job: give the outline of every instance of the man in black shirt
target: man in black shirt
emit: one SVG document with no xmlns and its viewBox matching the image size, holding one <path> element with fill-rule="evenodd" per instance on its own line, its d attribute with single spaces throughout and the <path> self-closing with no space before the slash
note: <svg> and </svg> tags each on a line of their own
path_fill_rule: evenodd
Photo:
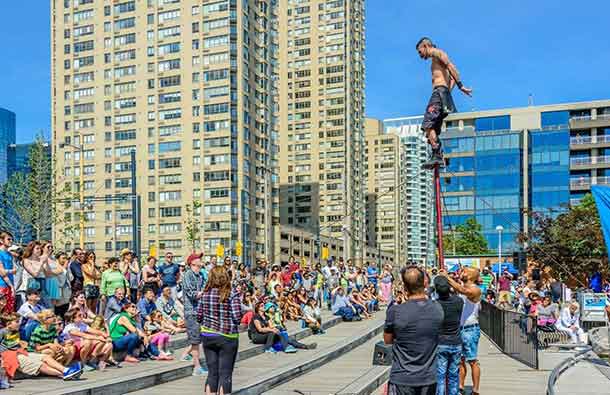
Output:
<svg viewBox="0 0 610 395">
<path fill-rule="evenodd" d="M 435 395 L 437 384 L 437 349 L 440 331 L 444 315 L 442 308 L 437 302 L 428 299 L 425 292 L 425 273 L 416 266 L 409 266 L 401 273 L 408 299 L 404 303 L 393 305 L 387 313 L 384 331 L 384 342 L 392 345 L 393 354 L 389 382 L 389 395 Z"/>
<path fill-rule="evenodd" d="M 450 287 L 447 278 L 442 276 L 437 276 L 434 281 L 435 290 L 438 296 L 438 302 L 442 307 L 444 313 L 444 317 L 439 336 L 439 342 L 437 354 L 437 395 L 458 395 L 459 391 L 459 368 L 461 357 L 461 350 L 462 346 L 460 326 L 460 321 L 464 303 L 462 298 L 450 292 Z"/>
</svg>

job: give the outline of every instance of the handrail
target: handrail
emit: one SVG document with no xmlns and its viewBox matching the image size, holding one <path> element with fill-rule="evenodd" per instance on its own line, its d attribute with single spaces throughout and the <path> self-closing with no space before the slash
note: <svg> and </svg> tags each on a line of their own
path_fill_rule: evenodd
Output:
<svg viewBox="0 0 610 395">
<path fill-rule="evenodd" d="M 580 362 L 589 358 L 589 354 L 592 350 L 592 346 L 582 346 L 586 348 L 578 352 L 574 355 L 564 360 L 558 365 L 554 368 L 549 377 L 547 384 L 546 395 L 555 395 L 555 391 L 554 388 L 556 383 L 561 375 L 570 368 Z"/>
</svg>

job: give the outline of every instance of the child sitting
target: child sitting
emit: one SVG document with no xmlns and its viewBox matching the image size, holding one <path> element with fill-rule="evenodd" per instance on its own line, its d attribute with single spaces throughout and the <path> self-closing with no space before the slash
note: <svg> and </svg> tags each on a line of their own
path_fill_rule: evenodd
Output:
<svg viewBox="0 0 610 395">
<path fill-rule="evenodd" d="M 171 353 L 168 349 L 170 338 L 169 332 L 173 330 L 171 325 L 164 319 L 160 311 L 156 310 L 150 314 L 151 320 L 146 322 L 144 326 L 145 331 L 150 338 L 150 347 L 156 347 L 159 351 L 159 356 L 155 358 L 158 360 L 173 360 Z"/>
</svg>

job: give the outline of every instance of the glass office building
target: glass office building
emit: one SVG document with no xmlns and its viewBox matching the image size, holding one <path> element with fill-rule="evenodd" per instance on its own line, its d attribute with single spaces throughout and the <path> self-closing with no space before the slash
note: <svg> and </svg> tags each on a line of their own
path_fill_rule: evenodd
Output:
<svg viewBox="0 0 610 395">
<path fill-rule="evenodd" d="M 9 168 L 8 153 L 9 145 L 15 144 L 16 138 L 16 118 L 15 113 L 12 112 L 3 108 L 0 108 L 0 185 L 6 182 L 8 178 L 8 166 Z"/>
<path fill-rule="evenodd" d="M 610 100 L 595 101 L 453 114 L 447 118 L 441 137 L 449 163 L 443 172 L 444 222 L 446 232 L 454 231 L 456 226 L 473 217 L 481 224 L 490 249 L 497 250 L 499 239 L 497 226 L 502 225 L 502 248 L 507 254 L 522 247 L 517 240 L 518 233 L 528 230 L 531 222 L 527 213 L 533 211 L 555 216 L 567 209 L 570 204 L 577 204 L 593 185 L 610 185 Z"/>
</svg>

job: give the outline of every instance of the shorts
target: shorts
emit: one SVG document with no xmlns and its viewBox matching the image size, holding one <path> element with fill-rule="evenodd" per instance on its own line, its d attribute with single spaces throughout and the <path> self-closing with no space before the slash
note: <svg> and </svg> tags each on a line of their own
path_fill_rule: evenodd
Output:
<svg viewBox="0 0 610 395">
<path fill-rule="evenodd" d="M 187 337 L 190 345 L 197 345 L 201 344 L 201 339 L 200 334 L 201 334 L 199 322 L 198 324 L 196 317 L 191 315 L 185 315 L 185 321 L 187 332 Z"/>
<path fill-rule="evenodd" d="M 424 131 L 431 129 L 435 130 L 438 135 L 440 135 L 443 120 L 450 114 L 457 111 L 450 92 L 448 88 L 443 86 L 439 86 L 434 88 L 425 112 L 424 115 L 424 119 L 421 128 Z"/>
<path fill-rule="evenodd" d="M 499 302 L 504 302 L 511 303 L 511 299 L 512 299 L 510 291 L 500 291 L 499 296 Z"/>
<path fill-rule="evenodd" d="M 461 330 L 462 350 L 462 356 L 465 361 L 476 361 L 478 358 L 478 348 L 480 336 L 480 327 L 477 323 L 475 325 L 463 327 Z"/>
<path fill-rule="evenodd" d="M 43 360 L 44 356 L 42 354 L 34 353 L 28 353 L 28 355 L 18 354 L 17 358 L 19 366 L 19 371 L 27 375 L 32 376 L 37 376 L 43 364 Z"/>
<path fill-rule="evenodd" d="M 427 385 L 419 386 L 413 386 L 401 385 L 390 383 L 389 382 L 388 387 L 387 395 L 436 395 L 437 383 Z"/>
</svg>

